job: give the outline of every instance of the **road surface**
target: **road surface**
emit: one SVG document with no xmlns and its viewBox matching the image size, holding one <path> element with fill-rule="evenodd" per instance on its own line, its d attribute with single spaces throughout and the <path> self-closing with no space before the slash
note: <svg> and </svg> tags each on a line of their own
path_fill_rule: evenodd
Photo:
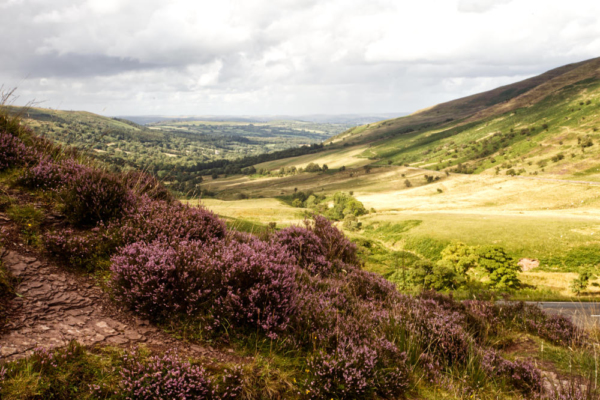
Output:
<svg viewBox="0 0 600 400">
<path fill-rule="evenodd" d="M 600 302 L 526 302 L 529 304 L 537 304 L 545 311 L 552 314 L 560 314 L 571 318 L 578 325 L 586 327 L 600 326 Z"/>
</svg>

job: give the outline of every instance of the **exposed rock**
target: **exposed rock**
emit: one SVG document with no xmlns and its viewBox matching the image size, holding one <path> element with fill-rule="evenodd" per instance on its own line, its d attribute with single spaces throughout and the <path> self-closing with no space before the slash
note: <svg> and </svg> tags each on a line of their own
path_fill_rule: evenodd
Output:
<svg viewBox="0 0 600 400">
<path fill-rule="evenodd" d="M 521 268 L 523 272 L 531 271 L 535 268 L 539 267 L 539 260 L 535 259 L 523 258 L 521 258 L 518 264 Z"/>
</svg>

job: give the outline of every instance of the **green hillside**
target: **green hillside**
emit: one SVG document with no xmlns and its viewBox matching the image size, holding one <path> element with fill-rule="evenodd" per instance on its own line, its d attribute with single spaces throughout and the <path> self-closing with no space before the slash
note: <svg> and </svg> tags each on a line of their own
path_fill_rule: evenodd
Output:
<svg viewBox="0 0 600 400">
<path fill-rule="evenodd" d="M 218 165 L 247 157 L 255 157 L 305 145 L 316 144 L 348 128 L 348 124 L 326 124 L 297 121 L 274 121 L 265 123 L 198 121 L 166 121 L 148 126 L 143 126 L 124 119 L 106 117 L 86 112 L 49 110 L 51 109 L 9 107 L 12 114 L 20 114 L 26 123 L 39 135 L 61 144 L 76 147 L 118 168 L 130 168 L 148 170 L 163 180 L 176 191 L 183 193 L 195 193 L 203 175 L 212 175 L 212 171 L 203 171 L 201 166 L 216 161 Z M 242 170 L 237 166 L 216 173 L 238 173 Z"/>
<path fill-rule="evenodd" d="M 402 118 L 354 128 L 331 139 L 332 148 L 355 146 L 364 148 L 356 157 L 371 160 L 374 165 L 407 165 L 431 169 L 468 173 L 549 174 L 568 176 L 583 176 L 595 179 L 600 148 L 597 144 L 598 138 L 600 99 L 600 58 L 559 68 L 530 79 L 480 94 L 438 105 Z"/>
</svg>

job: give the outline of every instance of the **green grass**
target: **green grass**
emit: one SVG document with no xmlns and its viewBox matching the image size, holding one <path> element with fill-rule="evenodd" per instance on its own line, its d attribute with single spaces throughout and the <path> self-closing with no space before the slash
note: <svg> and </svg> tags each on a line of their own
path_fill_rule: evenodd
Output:
<svg viewBox="0 0 600 400">
<path fill-rule="evenodd" d="M 575 249 L 586 248 L 595 250 L 595 231 L 600 228 L 600 221 L 584 218 L 560 218 L 556 215 L 544 216 L 491 215 L 433 212 L 435 213 L 410 213 L 389 215 L 383 214 L 371 215 L 363 219 L 366 226 L 379 224 L 391 231 L 395 229 L 403 233 L 388 233 L 386 242 L 394 243 L 404 237 L 412 250 L 419 247 L 420 238 L 427 238 L 442 243 L 447 243 L 453 240 L 465 242 L 470 245 L 480 245 L 497 244 L 506 248 L 514 256 L 518 258 L 524 257 L 537 259 L 548 260 L 552 257 L 563 257 Z M 372 236 L 382 239 L 382 235 L 367 228 L 363 233 L 368 238 Z M 416 225 L 405 231 L 408 224 Z M 593 251 L 592 255 L 600 254 L 600 248 L 597 252 Z M 437 250 L 432 250 L 431 256 L 437 254 Z M 417 226 L 414 221 L 421 221 Z"/>
</svg>

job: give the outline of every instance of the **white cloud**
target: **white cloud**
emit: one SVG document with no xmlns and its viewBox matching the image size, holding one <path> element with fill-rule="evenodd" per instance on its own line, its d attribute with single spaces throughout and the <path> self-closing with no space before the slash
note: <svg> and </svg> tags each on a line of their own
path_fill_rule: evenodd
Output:
<svg viewBox="0 0 600 400">
<path fill-rule="evenodd" d="M 525 0 L 421 0 L 417 2 L 400 2 L 393 0 L 171 0 L 89 0 L 81 3 L 70 0 L 13 0 L 0 2 L 0 33 L 6 40 L 0 41 L 0 84 L 19 84 L 22 100 L 43 99 L 50 104 L 113 114 L 173 113 L 190 114 L 283 113 L 409 111 L 521 79 L 560 65 L 600 55 L 600 5 L 593 1 Z"/>
<path fill-rule="evenodd" d="M 483 13 L 488 11 L 499 5 L 506 4 L 513 0 L 458 0 L 458 5 L 457 7 L 459 11 L 464 12 Z"/>
</svg>

